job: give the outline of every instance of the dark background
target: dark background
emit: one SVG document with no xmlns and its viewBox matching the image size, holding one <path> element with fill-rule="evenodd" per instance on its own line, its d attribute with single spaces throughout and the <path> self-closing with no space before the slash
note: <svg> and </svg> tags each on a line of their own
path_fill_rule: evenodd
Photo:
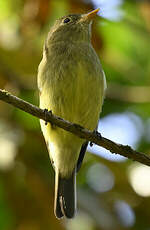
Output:
<svg viewBox="0 0 150 230">
<path fill-rule="evenodd" d="M 107 79 L 108 87 L 101 117 L 99 131 L 106 137 L 119 143 L 128 144 L 134 148 L 147 154 L 150 152 L 150 26 L 150 1 L 108 0 L 34 0 L 0 0 L 0 87 L 29 102 L 38 105 L 38 95 L 36 79 L 38 65 L 42 57 L 42 46 L 48 31 L 55 19 L 69 13 L 85 13 L 100 6 L 100 16 L 97 17 L 93 25 L 93 35 L 92 39 L 93 45 L 100 57 Z M 54 186 L 54 175 L 39 124 L 39 120 L 1 101 L 0 106 L 0 230 L 41 230 L 45 229 L 88 230 L 122 230 L 126 229 L 141 230 L 150 230 L 150 171 L 148 167 L 108 152 L 100 148 L 92 147 L 93 154 L 87 153 L 82 167 L 77 177 L 78 197 L 78 212 L 75 218 L 70 221 L 62 220 L 58 221 L 53 214 Z"/>
</svg>

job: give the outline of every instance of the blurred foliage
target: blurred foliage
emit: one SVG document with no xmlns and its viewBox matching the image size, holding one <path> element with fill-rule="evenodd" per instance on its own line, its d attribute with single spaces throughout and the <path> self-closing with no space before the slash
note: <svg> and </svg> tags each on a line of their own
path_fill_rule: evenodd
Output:
<svg viewBox="0 0 150 230">
<path fill-rule="evenodd" d="M 34 104 L 38 105 L 38 95 L 36 79 L 38 65 L 41 59 L 43 42 L 50 27 L 56 18 L 69 13 L 80 13 L 87 12 L 96 7 L 100 7 L 101 11 L 93 25 L 93 32 L 92 43 L 100 57 L 107 79 L 108 88 L 101 116 L 102 120 L 110 115 L 123 114 L 133 114 L 132 119 L 139 133 L 138 142 L 135 148 L 148 154 L 150 150 L 150 38 L 150 2 L 145 0 L 135 1 L 124 0 L 120 1 L 110 0 L 104 1 L 98 0 L 6 0 L 0 0 L 0 88 L 4 88 L 19 97 Z M 137 178 L 132 179 L 132 171 L 141 166 L 131 160 L 117 161 L 107 160 L 100 156 L 87 153 L 82 168 L 77 176 L 78 192 L 78 213 L 74 220 L 69 221 L 65 220 L 58 221 L 53 214 L 54 186 L 54 175 L 40 128 L 38 119 L 31 116 L 0 101 L 0 230 L 41 230 L 45 229 L 90 230 L 121 230 L 125 229 L 142 230 L 150 230 L 150 192 L 146 195 L 138 190 L 135 184 Z M 144 174 L 140 174 L 139 182 L 143 183 L 140 188 L 146 191 L 150 190 L 149 179 L 144 184 Z M 122 132 L 131 133 L 131 127 L 121 126 Z M 108 132 L 114 133 L 115 127 Z"/>
</svg>

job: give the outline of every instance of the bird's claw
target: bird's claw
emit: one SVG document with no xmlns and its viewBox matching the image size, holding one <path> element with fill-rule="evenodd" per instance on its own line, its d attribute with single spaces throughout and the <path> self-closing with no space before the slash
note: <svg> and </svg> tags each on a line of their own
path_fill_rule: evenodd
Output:
<svg viewBox="0 0 150 230">
<path fill-rule="evenodd" d="M 45 125 L 49 124 L 48 123 L 46 120 L 47 116 L 47 114 L 52 114 L 52 113 L 51 109 L 49 112 L 48 109 L 44 109 L 45 119 Z"/>
<path fill-rule="evenodd" d="M 93 142 L 92 141 L 89 143 L 91 148 L 93 146 Z"/>
<path fill-rule="evenodd" d="M 96 130 L 95 131 L 94 129 L 93 134 L 95 134 L 100 138 L 102 138 L 101 134 Z M 90 145 L 91 148 L 93 146 L 93 142 L 91 140 Z"/>
<path fill-rule="evenodd" d="M 93 132 L 100 138 L 102 138 L 101 133 L 100 133 L 96 130 Z"/>
</svg>

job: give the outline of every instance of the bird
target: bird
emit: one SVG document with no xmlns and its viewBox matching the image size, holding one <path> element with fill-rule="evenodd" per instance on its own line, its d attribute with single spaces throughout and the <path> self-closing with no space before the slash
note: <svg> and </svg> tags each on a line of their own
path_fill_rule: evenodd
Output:
<svg viewBox="0 0 150 230">
<path fill-rule="evenodd" d="M 40 98 L 40 108 L 44 110 L 52 111 L 52 113 L 68 121 L 79 125 L 93 132 L 96 130 L 103 103 L 106 85 L 105 75 L 98 56 L 95 51 L 91 43 L 91 28 L 92 22 L 99 10 L 98 8 L 87 13 L 81 14 L 70 14 L 57 19 L 52 27 L 51 27 L 44 44 L 43 49 L 43 57 L 38 68 L 38 76 L 37 80 Z M 80 138 L 74 134 L 66 131 L 50 123 L 46 124 L 43 120 L 40 120 L 41 127 L 45 140 L 51 161 L 53 167 L 55 171 L 55 189 L 54 210 L 55 216 L 59 219 L 63 217 L 69 218 L 69 219 L 74 217 L 76 212 L 76 175 L 80 168 L 88 145 L 88 141 Z"/>
</svg>

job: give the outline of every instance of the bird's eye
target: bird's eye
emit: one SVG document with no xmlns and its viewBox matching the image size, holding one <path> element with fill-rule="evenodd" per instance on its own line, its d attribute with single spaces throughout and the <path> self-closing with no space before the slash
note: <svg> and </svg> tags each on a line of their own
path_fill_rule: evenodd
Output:
<svg viewBox="0 0 150 230">
<path fill-rule="evenodd" d="M 66 23 L 70 22 L 70 18 L 65 18 L 63 22 Z"/>
</svg>

